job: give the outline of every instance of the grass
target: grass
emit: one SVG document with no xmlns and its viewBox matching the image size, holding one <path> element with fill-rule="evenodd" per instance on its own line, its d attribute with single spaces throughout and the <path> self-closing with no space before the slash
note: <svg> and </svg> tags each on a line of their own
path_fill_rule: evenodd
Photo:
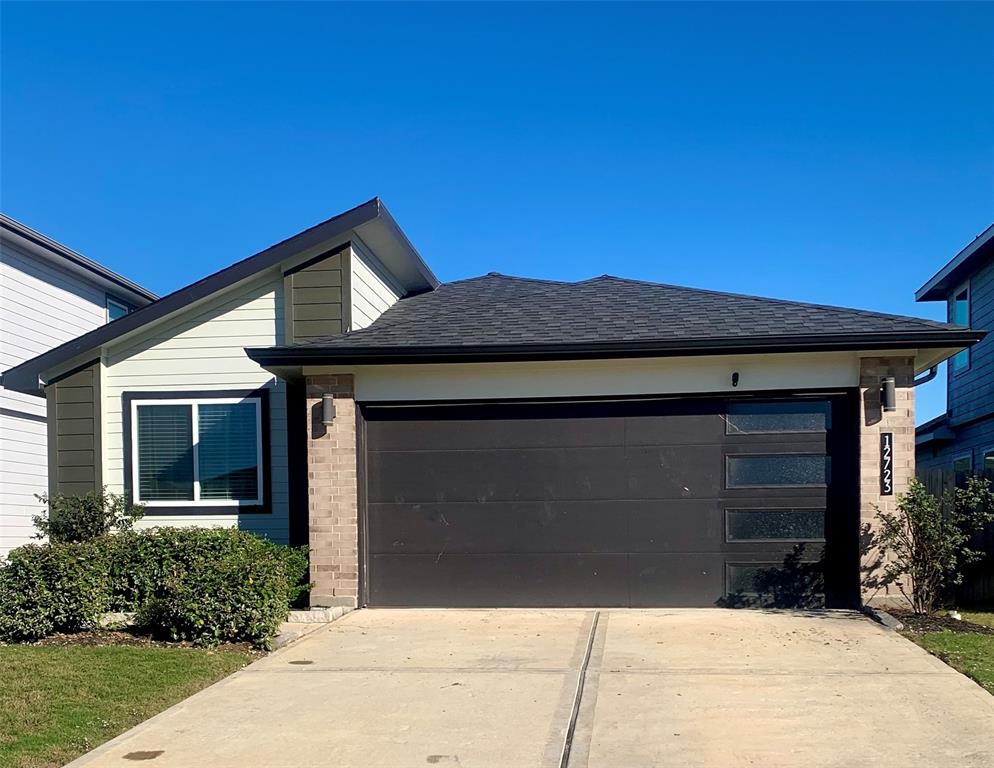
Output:
<svg viewBox="0 0 994 768">
<path fill-rule="evenodd" d="M 989 692 L 994 694 L 994 635 L 951 631 L 911 633 L 906 636 L 960 672 L 974 680 Z M 962 611 L 962 620 L 994 628 L 994 612 Z"/>
<path fill-rule="evenodd" d="M 961 611 L 962 618 L 967 621 L 989 627 L 994 628 L 994 612 L 986 611 Z"/>
<path fill-rule="evenodd" d="M 60 766 L 247 664 L 252 658 L 244 653 L 180 648 L 107 646 L 0 646 L 0 765 L 4 768 L 46 768 Z"/>
</svg>

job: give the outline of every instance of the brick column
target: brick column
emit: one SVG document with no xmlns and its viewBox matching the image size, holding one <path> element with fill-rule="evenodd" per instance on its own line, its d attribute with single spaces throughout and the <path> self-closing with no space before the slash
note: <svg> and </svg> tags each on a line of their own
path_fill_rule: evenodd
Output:
<svg viewBox="0 0 994 768">
<path fill-rule="evenodd" d="M 876 528 L 875 517 L 878 510 L 892 512 L 896 510 L 897 495 L 905 492 L 915 472 L 914 390 L 912 383 L 914 375 L 914 359 L 904 357 L 862 358 L 860 362 L 860 497 L 862 596 L 863 602 L 881 606 L 905 603 L 898 590 L 879 588 L 873 585 L 874 574 L 879 572 L 881 554 L 872 545 L 872 535 Z M 881 432 L 893 432 L 894 496 L 880 496 L 880 436 Z M 884 412 L 882 408 L 880 386 L 881 380 L 889 375 L 896 378 L 896 411 Z"/>
<path fill-rule="evenodd" d="M 353 375 L 319 375 L 306 377 L 309 541 L 310 547 L 310 577 L 314 585 L 309 599 L 312 606 L 356 606 L 358 593 L 358 526 L 356 417 Z M 327 393 L 333 394 L 337 412 L 333 424 L 327 427 L 322 424 L 322 396 Z"/>
</svg>

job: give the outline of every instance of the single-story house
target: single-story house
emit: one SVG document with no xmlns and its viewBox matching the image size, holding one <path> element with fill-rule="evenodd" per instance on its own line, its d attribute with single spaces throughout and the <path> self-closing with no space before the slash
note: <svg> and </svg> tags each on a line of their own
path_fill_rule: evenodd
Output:
<svg viewBox="0 0 994 768">
<path fill-rule="evenodd" d="M 46 398 L 58 441 L 51 453 L 53 492 L 101 484 L 147 505 L 144 525 L 235 525 L 311 549 L 312 604 L 391 606 L 702 606 L 782 602 L 803 591 L 829 606 L 854 606 L 881 594 L 861 592 L 861 564 L 870 559 L 861 530 L 879 508 L 890 509 L 914 472 L 914 376 L 978 341 L 984 333 L 942 322 L 601 276 L 576 283 L 493 274 L 441 285 L 379 200 L 374 199 L 5 372 L 4 386 Z M 84 448 L 80 435 L 92 435 L 96 450 Z"/>
</svg>

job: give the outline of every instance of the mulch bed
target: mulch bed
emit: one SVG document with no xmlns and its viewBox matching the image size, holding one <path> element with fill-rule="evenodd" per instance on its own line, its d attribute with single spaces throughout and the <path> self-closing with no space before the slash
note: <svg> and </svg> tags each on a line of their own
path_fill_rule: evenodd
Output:
<svg viewBox="0 0 994 768">
<path fill-rule="evenodd" d="M 103 629 L 67 634 L 57 633 L 37 641 L 32 645 L 43 646 L 118 646 L 180 648 L 199 648 L 194 643 L 187 641 L 164 641 L 136 631 Z M 257 657 L 262 657 L 266 653 L 246 643 L 223 643 L 212 650 L 237 652 Z"/>
<path fill-rule="evenodd" d="M 962 633 L 972 633 L 990 635 L 994 635 L 994 628 L 988 627 L 970 622 L 966 620 L 956 620 L 944 615 L 931 615 L 925 616 L 903 611 L 889 611 L 904 624 L 904 629 L 911 632 L 920 633 L 951 631 Z"/>
</svg>

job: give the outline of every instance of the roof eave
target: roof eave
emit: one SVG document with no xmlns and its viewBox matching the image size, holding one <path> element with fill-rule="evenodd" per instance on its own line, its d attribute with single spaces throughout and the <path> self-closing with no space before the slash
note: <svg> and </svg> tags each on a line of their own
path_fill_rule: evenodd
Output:
<svg viewBox="0 0 994 768">
<path fill-rule="evenodd" d="M 913 332 L 912 333 L 819 335 L 758 338 L 695 339 L 675 341 L 632 342 L 628 341 L 557 344 L 397 347 L 345 346 L 325 347 L 314 345 L 287 347 L 247 348 L 246 353 L 254 361 L 267 368 L 309 364 L 329 364 L 344 365 L 537 361 L 692 356 L 706 355 L 841 351 L 970 346 L 984 337 L 987 332 L 972 330 Z"/>
<path fill-rule="evenodd" d="M 119 294 L 119 298 L 140 306 L 145 305 L 158 299 L 157 295 L 134 282 L 12 218 L 4 214 L 0 214 L 0 239 L 6 240 L 34 254 L 63 265 L 81 276 L 85 275 L 90 279 Z"/>
<path fill-rule="evenodd" d="M 972 265 L 975 259 L 979 258 L 987 245 L 994 242 L 994 224 L 992 224 L 945 265 L 920 288 L 915 292 L 916 301 L 933 301 L 944 300 L 948 294 L 952 290 L 964 280 L 972 270 Z"/>
<path fill-rule="evenodd" d="M 180 289 L 112 322 L 95 329 L 3 372 L 3 387 L 35 396 L 42 394 L 45 375 L 81 355 L 94 354 L 104 346 L 151 323 L 155 322 L 273 267 L 312 247 L 362 229 L 367 236 L 378 234 L 391 242 L 397 260 L 407 260 L 410 266 L 406 287 L 413 292 L 428 290 L 438 285 L 438 281 L 402 232 L 378 197 L 364 203 L 314 226 Z"/>
</svg>

